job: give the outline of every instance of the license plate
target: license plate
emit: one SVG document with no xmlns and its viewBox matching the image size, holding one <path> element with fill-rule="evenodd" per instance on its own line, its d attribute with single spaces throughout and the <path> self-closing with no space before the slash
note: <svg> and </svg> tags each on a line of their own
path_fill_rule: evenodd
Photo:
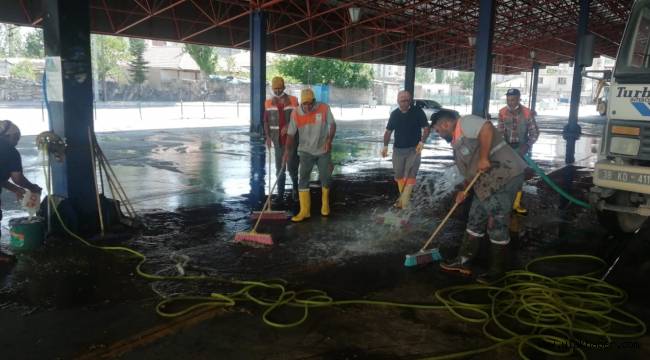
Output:
<svg viewBox="0 0 650 360">
<path fill-rule="evenodd" d="M 599 170 L 598 178 L 602 180 L 622 182 L 625 183 L 633 184 L 650 185 L 650 174 L 643 174 L 624 171 L 611 170 L 603 169 Z"/>
</svg>

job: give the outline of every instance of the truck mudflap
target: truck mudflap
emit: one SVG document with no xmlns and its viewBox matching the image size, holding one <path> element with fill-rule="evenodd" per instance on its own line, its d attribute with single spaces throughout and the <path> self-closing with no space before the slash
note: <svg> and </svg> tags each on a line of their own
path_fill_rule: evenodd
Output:
<svg viewBox="0 0 650 360">
<path fill-rule="evenodd" d="M 612 164 L 608 162 L 598 162 L 595 166 L 593 181 L 596 186 L 613 189 L 626 191 L 635 193 L 650 194 L 650 168 L 644 167 L 623 165 L 621 164 Z"/>
</svg>

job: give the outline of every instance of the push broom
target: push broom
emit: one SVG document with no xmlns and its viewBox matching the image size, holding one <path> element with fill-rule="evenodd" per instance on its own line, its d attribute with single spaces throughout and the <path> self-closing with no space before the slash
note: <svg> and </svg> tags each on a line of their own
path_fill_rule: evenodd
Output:
<svg viewBox="0 0 650 360">
<path fill-rule="evenodd" d="M 269 200 L 268 211 L 256 211 L 252 212 L 250 216 L 252 220 L 256 220 L 260 219 L 264 221 L 286 221 L 290 216 L 284 211 L 273 211 L 271 208 L 271 204 Z M 269 193 L 268 198 L 270 199 L 273 191 L 271 184 L 271 157 L 270 155 L 271 151 L 269 146 L 268 166 L 269 182 L 268 180 L 269 188 Z M 284 164 L 282 168 L 276 175 L 276 185 L 280 175 L 284 172 Z M 275 188 L 275 184 L 274 183 L 273 188 Z"/>
<path fill-rule="evenodd" d="M 257 228 L 260 223 L 267 208 L 270 209 L 271 195 L 276 186 L 278 181 L 278 176 L 275 181 L 269 192 L 269 194 L 265 203 L 263 206 L 261 211 L 253 228 L 250 232 L 239 232 L 235 234 L 235 242 L 243 242 L 256 243 L 266 245 L 273 245 L 273 242 L 271 234 L 265 233 L 257 233 Z M 285 167 L 284 163 L 279 171 L 283 171 Z"/>
<path fill-rule="evenodd" d="M 454 202 L 453 206 L 426 242 L 419 251 L 413 254 L 407 254 L 405 258 L 404 266 L 409 267 L 425 264 L 443 259 L 438 248 L 427 249 L 427 248 L 431 242 L 441 230 L 460 203 Z M 482 173 L 483 172 L 478 172 L 469 184 L 464 191 L 465 196 L 469 192 Z"/>
</svg>

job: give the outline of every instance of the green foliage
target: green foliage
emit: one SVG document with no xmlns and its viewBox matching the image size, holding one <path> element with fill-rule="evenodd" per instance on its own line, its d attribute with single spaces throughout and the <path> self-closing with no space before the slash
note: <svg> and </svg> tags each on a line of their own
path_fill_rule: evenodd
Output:
<svg viewBox="0 0 650 360">
<path fill-rule="evenodd" d="M 184 44 L 185 53 L 186 51 L 198 65 L 202 72 L 207 75 L 215 74 L 216 66 L 218 58 L 215 48 L 207 46 L 190 44 Z"/>
<path fill-rule="evenodd" d="M 37 74 L 32 63 L 26 60 L 23 60 L 17 64 L 12 67 L 11 66 L 10 75 L 13 78 L 28 80 L 36 80 Z"/>
<path fill-rule="evenodd" d="M 104 82 L 107 78 L 111 78 L 117 80 L 121 74 L 119 64 L 125 62 L 129 59 L 128 46 L 126 39 L 121 37 L 108 36 L 104 35 L 92 35 L 91 40 L 91 46 L 96 49 L 92 53 L 92 60 L 96 67 L 97 76 L 98 80 Z"/>
<path fill-rule="evenodd" d="M 0 55 L 7 57 L 17 57 L 21 55 L 23 47 L 23 43 L 22 38 L 19 27 L 15 25 L 7 24 L 0 24 Z"/>
<path fill-rule="evenodd" d="M 427 84 L 432 82 L 432 73 L 430 69 L 422 68 L 416 68 L 415 75 L 415 82 Z"/>
<path fill-rule="evenodd" d="M 436 69 L 435 72 L 435 83 L 439 84 L 444 82 L 445 78 L 445 74 L 444 70 L 440 69 Z"/>
<path fill-rule="evenodd" d="M 473 88 L 474 80 L 474 73 L 470 72 L 459 72 L 459 76 L 451 80 L 454 84 L 458 84 L 460 85 L 462 89 L 471 89 Z"/>
<path fill-rule="evenodd" d="M 297 56 L 295 57 L 280 59 L 274 64 L 278 72 L 287 79 L 294 79 L 304 84 L 313 84 L 328 83 L 343 88 L 362 88 L 366 89 L 371 86 L 373 78 L 373 72 L 370 65 L 357 63 L 345 62 L 338 60 Z"/>
<path fill-rule="evenodd" d="M 25 40 L 25 45 L 23 55 L 29 58 L 44 58 L 44 46 L 43 33 L 42 29 L 35 29 L 28 33 Z"/>
<path fill-rule="evenodd" d="M 143 39 L 138 39 L 130 38 L 129 41 L 129 52 L 131 56 L 131 60 L 129 62 L 129 72 L 131 76 L 131 83 L 136 84 L 142 84 L 146 79 L 147 66 L 148 62 L 144 60 L 144 53 L 146 49 L 146 44 Z"/>
</svg>

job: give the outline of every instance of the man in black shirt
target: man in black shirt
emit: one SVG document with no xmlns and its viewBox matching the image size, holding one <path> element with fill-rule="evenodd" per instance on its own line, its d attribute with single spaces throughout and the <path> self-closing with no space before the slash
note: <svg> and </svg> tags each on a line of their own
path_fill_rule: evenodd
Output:
<svg viewBox="0 0 650 360">
<path fill-rule="evenodd" d="M 395 205 L 395 207 L 404 209 L 408 207 L 412 191 L 416 181 L 416 176 L 420 165 L 421 155 L 423 144 L 426 140 L 429 134 L 429 125 L 425 114 L 423 110 L 413 104 L 412 97 L 408 91 L 404 90 L 398 93 L 398 105 L 400 106 L 391 113 L 385 132 L 383 141 L 384 145 L 381 153 L 382 157 L 386 157 L 388 152 L 388 146 L 393 131 L 395 131 L 395 138 L 392 158 L 395 175 L 395 180 L 398 186 L 400 196 Z"/>
<path fill-rule="evenodd" d="M 15 193 L 18 200 L 21 200 L 25 193 L 25 189 L 29 190 L 34 193 L 40 193 L 42 189 L 25 178 L 22 171 L 22 164 L 21 157 L 16 147 L 21 135 L 20 131 L 17 126 L 8 120 L 2 120 L 0 124 L 0 192 L 2 187 Z M 0 263 L 10 261 L 10 257 L 0 252 Z M 0 208 L 0 219 L 2 219 L 2 212 Z"/>
</svg>

